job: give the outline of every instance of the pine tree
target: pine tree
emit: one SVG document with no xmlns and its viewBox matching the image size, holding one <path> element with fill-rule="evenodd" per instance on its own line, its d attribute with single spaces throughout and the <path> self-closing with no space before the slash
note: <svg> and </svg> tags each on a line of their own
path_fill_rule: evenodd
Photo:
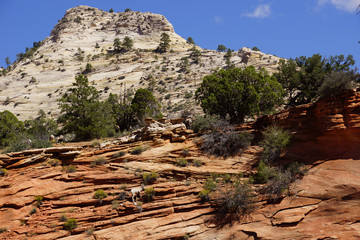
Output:
<svg viewBox="0 0 360 240">
<path fill-rule="evenodd" d="M 156 100 L 152 93 L 148 90 L 139 88 L 136 92 L 134 98 L 132 99 L 131 106 L 133 112 L 136 119 L 138 123 L 139 124 L 143 123 L 145 117 L 158 117 L 161 115 L 160 110 L 160 105 Z"/>
<path fill-rule="evenodd" d="M 68 90 L 59 101 L 62 115 L 57 120 L 65 125 L 61 131 L 63 134 L 68 133 L 74 133 L 76 136 L 76 140 L 86 140 L 108 136 L 114 134 L 114 119 L 109 108 L 111 107 L 106 103 L 99 101 L 99 93 L 93 86 L 89 86 L 87 76 L 79 75 L 75 78 L 76 82 L 73 83 L 73 87 Z"/>
<path fill-rule="evenodd" d="M 218 45 L 217 51 L 221 52 L 225 52 L 227 49 L 224 45 L 220 44 L 221 45 Z"/>
<path fill-rule="evenodd" d="M 126 36 L 125 35 L 124 40 L 122 44 L 123 47 L 121 48 L 125 51 L 130 51 L 132 49 L 133 45 L 133 41 L 130 37 Z"/>
<path fill-rule="evenodd" d="M 190 44 L 195 45 L 195 43 L 192 37 L 188 37 L 187 42 L 188 43 Z"/>
<path fill-rule="evenodd" d="M 199 64 L 200 62 L 201 53 L 195 46 L 191 49 L 192 53 L 190 55 L 191 59 L 193 60 L 195 64 Z"/>
<path fill-rule="evenodd" d="M 122 48 L 122 43 L 119 38 L 115 38 L 113 43 L 114 51 L 116 52 L 120 52 Z"/>
<path fill-rule="evenodd" d="M 17 119 L 17 117 L 9 111 L 5 110 L 6 111 L 0 112 L 0 146 L 4 147 L 8 146 L 13 142 L 15 141 L 19 134 L 23 133 L 25 129 L 23 123 Z"/>
<path fill-rule="evenodd" d="M 7 57 L 5 58 L 5 62 L 7 66 L 8 69 L 11 63 L 10 59 L 11 58 Z"/>
<path fill-rule="evenodd" d="M 170 44 L 171 40 L 169 35 L 165 32 L 161 34 L 160 43 L 157 49 L 158 52 L 165 52 L 170 48 Z"/>
</svg>

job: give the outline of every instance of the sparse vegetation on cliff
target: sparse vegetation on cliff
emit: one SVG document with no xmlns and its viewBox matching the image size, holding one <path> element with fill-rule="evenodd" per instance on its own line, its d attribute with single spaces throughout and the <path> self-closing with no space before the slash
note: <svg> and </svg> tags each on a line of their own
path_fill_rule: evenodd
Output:
<svg viewBox="0 0 360 240">
<path fill-rule="evenodd" d="M 217 48 L 217 51 L 221 52 L 225 52 L 227 49 L 223 44 L 219 44 Z"/>
<path fill-rule="evenodd" d="M 151 188 L 146 188 L 144 191 L 145 195 L 144 196 L 145 203 L 146 202 L 152 201 L 155 195 L 155 191 L 153 187 L 149 187 Z"/>
<path fill-rule="evenodd" d="M 126 52 L 131 50 L 133 46 L 133 41 L 130 37 L 126 36 L 125 35 L 123 42 L 121 42 L 119 38 L 115 38 L 113 45 L 115 53 L 117 53 Z"/>
<path fill-rule="evenodd" d="M 93 70 L 94 72 L 94 68 L 91 63 L 87 63 L 84 72 L 83 70 L 83 74 L 87 74 L 92 72 Z"/>
<path fill-rule="evenodd" d="M 216 126 L 219 119 L 217 116 L 207 115 L 201 116 L 203 115 L 195 115 L 195 116 L 191 125 L 191 127 L 194 131 L 196 133 L 204 133 L 216 131 Z"/>
<path fill-rule="evenodd" d="M 153 171 L 150 172 L 146 173 L 143 173 L 142 175 L 143 179 L 145 183 L 145 184 L 149 184 L 155 182 L 159 176 L 159 174 Z"/>
<path fill-rule="evenodd" d="M 195 45 L 195 43 L 192 37 L 188 37 L 187 39 L 187 43 L 194 45 Z"/>
<path fill-rule="evenodd" d="M 225 158 L 236 155 L 251 144 L 252 136 L 251 134 L 245 132 L 239 133 L 234 131 L 234 129 L 227 121 L 208 116 L 203 117 L 197 117 L 194 122 L 195 124 L 195 129 L 201 132 L 208 132 L 202 136 L 201 150 L 208 154 L 217 156 L 221 156 Z"/>
<path fill-rule="evenodd" d="M 237 218 L 243 218 L 249 216 L 251 212 L 255 211 L 255 204 L 254 193 L 250 186 L 244 183 L 236 182 L 237 183 L 225 185 L 224 189 L 220 189 L 219 195 L 215 201 L 217 208 L 218 206 L 219 215 L 231 213 L 229 214 L 235 214 Z"/>
<path fill-rule="evenodd" d="M 135 147 L 133 150 L 132 148 L 131 154 L 134 155 L 138 155 L 145 151 L 145 147 L 143 146 L 139 146 Z"/>
<path fill-rule="evenodd" d="M 97 200 L 101 201 L 109 195 L 102 189 L 97 189 L 99 190 L 96 190 L 93 196 L 94 199 L 99 199 Z"/>
<path fill-rule="evenodd" d="M 180 158 L 176 160 L 176 165 L 182 167 L 186 167 L 188 165 L 188 161 L 184 158 Z"/>
<path fill-rule="evenodd" d="M 227 131 L 210 133 L 203 136 L 203 142 L 201 148 L 204 152 L 213 155 L 220 157 L 221 156 L 225 158 L 236 155 L 238 153 L 249 146 L 252 138 L 251 134 L 243 133 L 238 133 L 232 130 Z"/>
<path fill-rule="evenodd" d="M 78 222 L 75 218 L 70 218 L 68 219 L 67 219 L 63 225 L 63 227 L 65 230 L 69 230 L 71 232 L 78 227 L 77 221 Z"/>
<path fill-rule="evenodd" d="M 37 42 L 35 42 L 33 43 L 33 47 L 30 48 L 26 47 L 25 52 L 26 53 L 21 53 L 17 54 L 17 61 L 21 61 L 21 60 L 33 57 L 34 53 L 43 45 L 43 42 L 41 41 Z"/>
<path fill-rule="evenodd" d="M 8 170 L 4 168 L 0 168 L 0 176 L 7 176 L 8 174 Z"/>
<path fill-rule="evenodd" d="M 276 162 L 279 158 L 281 153 L 285 147 L 287 147 L 290 143 L 291 136 L 289 132 L 276 125 L 275 125 L 267 127 L 263 133 L 263 140 L 259 144 L 263 147 L 263 151 L 261 155 L 261 159 L 266 163 L 272 163 Z"/>
<path fill-rule="evenodd" d="M 38 195 L 34 197 L 34 198 L 36 202 L 36 206 L 39 207 L 41 204 L 42 206 L 43 196 L 42 195 Z"/>
</svg>

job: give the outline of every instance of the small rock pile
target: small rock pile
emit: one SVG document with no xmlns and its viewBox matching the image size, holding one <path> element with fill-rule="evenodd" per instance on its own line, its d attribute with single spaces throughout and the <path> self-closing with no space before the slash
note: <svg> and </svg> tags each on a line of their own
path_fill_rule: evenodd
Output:
<svg viewBox="0 0 360 240">
<path fill-rule="evenodd" d="M 182 118 L 174 119 L 168 119 L 164 118 L 157 120 L 150 118 L 146 118 L 145 121 L 146 126 L 132 133 L 136 136 L 135 139 L 145 141 L 159 139 L 170 139 L 171 142 L 182 142 L 189 138 L 194 136 L 193 130 L 187 129 L 184 123 Z"/>
</svg>

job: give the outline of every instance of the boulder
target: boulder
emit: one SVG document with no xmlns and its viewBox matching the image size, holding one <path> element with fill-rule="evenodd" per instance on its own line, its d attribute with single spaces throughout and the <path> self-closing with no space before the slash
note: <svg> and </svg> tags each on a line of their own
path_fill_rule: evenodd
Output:
<svg viewBox="0 0 360 240">
<path fill-rule="evenodd" d="M 186 140 L 186 137 L 184 136 L 175 136 L 170 140 L 173 142 L 182 142 Z"/>
<path fill-rule="evenodd" d="M 0 154 L 0 160 L 5 160 L 10 159 L 10 156 L 6 154 Z"/>
</svg>

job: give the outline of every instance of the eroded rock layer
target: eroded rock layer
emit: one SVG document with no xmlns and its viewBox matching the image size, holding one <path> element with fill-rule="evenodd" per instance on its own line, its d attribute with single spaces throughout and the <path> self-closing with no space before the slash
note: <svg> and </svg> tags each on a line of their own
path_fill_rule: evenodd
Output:
<svg viewBox="0 0 360 240">
<path fill-rule="evenodd" d="M 276 202 L 268 203 L 259 199 L 256 210 L 249 217 L 223 225 L 217 224 L 214 220 L 216 211 L 211 204 L 201 202 L 198 194 L 210 173 L 225 174 L 236 174 L 244 172 L 244 181 L 251 171 L 251 164 L 255 162 L 262 148 L 252 145 L 239 156 L 224 159 L 204 155 L 197 147 L 198 138 L 190 132 L 185 132 L 183 126 L 172 129 L 178 122 L 160 124 L 149 120 L 150 124 L 136 135 L 145 137 L 141 140 L 135 136 L 107 142 L 95 148 L 86 143 L 66 148 L 53 148 L 49 150 L 36 150 L 8 155 L 0 155 L 1 166 L 8 168 L 8 175 L 0 178 L 0 226 L 8 229 L 0 234 L 1 239 L 182 239 L 186 236 L 195 239 L 358 239 L 360 230 L 360 163 L 356 147 L 358 143 L 358 116 L 360 91 L 356 90 L 311 104 L 285 110 L 277 114 L 259 119 L 256 123 L 239 126 L 255 133 L 262 127 L 275 122 L 293 132 L 293 143 L 284 156 L 284 161 L 300 161 L 306 164 L 309 170 L 305 176 L 292 184 L 290 188 L 290 194 Z M 157 172 L 160 176 L 155 182 L 146 184 L 145 188 L 154 187 L 155 195 L 152 201 L 145 201 L 143 191 L 137 198 L 143 205 L 133 203 L 131 190 L 140 187 L 143 182 L 142 173 Z M 71 233 L 63 228 L 65 217 L 78 219 L 78 226 Z M 92 197 L 97 189 L 102 189 L 109 195 L 100 201 Z M 184 140 L 180 142 L 173 141 L 168 136 L 177 132 L 183 131 Z M 176 162 L 182 156 L 190 163 L 184 167 L 177 166 Z M 141 146 L 147 150 L 138 155 L 131 154 L 137 146 Z M 42 204 L 37 204 L 35 196 L 43 196 Z M 76 166 L 76 171 L 72 172 L 67 169 L 69 164 Z M 202 166 L 194 166 L 194 160 L 201 160 Z M 78 151 L 78 154 L 68 156 L 64 153 Z M 55 158 L 60 159 L 59 165 L 53 162 Z"/>
</svg>

